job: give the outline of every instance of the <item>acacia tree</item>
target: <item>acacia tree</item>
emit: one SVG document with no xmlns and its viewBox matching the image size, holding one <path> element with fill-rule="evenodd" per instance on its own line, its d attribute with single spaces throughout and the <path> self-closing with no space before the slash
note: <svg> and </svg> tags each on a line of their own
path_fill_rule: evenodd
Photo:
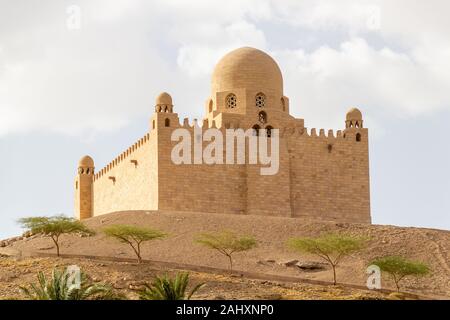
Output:
<svg viewBox="0 0 450 320">
<path fill-rule="evenodd" d="M 310 238 L 306 237 L 302 238 L 293 238 L 288 241 L 288 246 L 297 251 L 315 255 L 321 258 L 331 265 L 333 272 L 333 284 L 336 285 L 336 268 L 343 258 L 364 248 L 365 244 L 365 238 L 360 237 L 336 234 L 328 234 L 315 238 Z"/>
<path fill-rule="evenodd" d="M 408 276 L 422 276 L 427 275 L 430 271 L 429 267 L 425 264 L 421 262 L 410 260 L 403 257 L 397 256 L 387 256 L 374 259 L 369 265 L 375 265 L 379 267 L 381 271 L 389 274 L 392 278 L 396 286 L 398 293 L 400 290 L 400 281 Z"/>
<path fill-rule="evenodd" d="M 203 245 L 209 248 L 217 250 L 220 253 L 228 257 L 229 261 L 229 267 L 230 273 L 232 273 L 233 263 L 233 257 L 232 257 L 234 253 L 246 251 L 256 247 L 257 241 L 251 236 L 240 236 L 232 232 L 228 231 L 220 231 L 222 232 L 210 233 L 203 233 L 199 234 L 195 240 L 196 243 Z"/>
<path fill-rule="evenodd" d="M 154 229 L 143 227 L 139 227 L 131 225 L 112 225 L 102 230 L 108 236 L 116 239 L 123 243 L 130 245 L 137 257 L 138 263 L 142 263 L 141 250 L 141 244 L 151 240 L 164 238 L 168 235 L 161 231 Z"/>
<path fill-rule="evenodd" d="M 62 234 L 81 233 L 81 234 L 90 235 L 94 234 L 94 232 L 86 227 L 85 225 L 78 220 L 61 215 L 49 217 L 27 217 L 19 219 L 19 223 L 22 227 L 27 229 L 33 234 L 41 234 L 50 237 L 56 246 L 57 256 L 60 256 L 60 250 L 59 239 Z"/>
</svg>

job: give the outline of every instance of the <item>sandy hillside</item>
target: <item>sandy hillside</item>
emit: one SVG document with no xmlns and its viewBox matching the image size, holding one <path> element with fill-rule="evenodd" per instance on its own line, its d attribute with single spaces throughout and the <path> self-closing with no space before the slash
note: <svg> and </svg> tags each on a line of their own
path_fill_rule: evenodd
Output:
<svg viewBox="0 0 450 320">
<path fill-rule="evenodd" d="M 144 283 L 152 282 L 155 276 L 165 274 L 171 276 L 180 271 L 163 268 L 156 268 L 152 265 L 121 262 L 99 261 L 93 261 L 86 259 L 31 258 L 26 258 L 19 261 L 2 257 L 0 261 L 0 268 L 2 272 L 0 276 L 0 299 L 23 299 L 27 298 L 20 289 L 20 286 L 28 287 L 32 283 L 37 283 L 36 275 L 39 271 L 43 271 L 49 277 L 54 267 L 61 269 L 71 265 L 76 265 L 88 273 L 91 281 L 111 284 L 117 293 L 124 295 L 128 299 L 138 299 L 139 292 L 144 287 Z M 287 282 L 256 280 L 232 276 L 190 271 L 190 289 L 201 282 L 206 285 L 198 291 L 193 298 L 201 300 L 234 299 L 260 299 L 264 300 L 293 299 L 306 299 L 310 300 L 325 299 L 353 300 L 358 299 L 415 299 L 413 297 L 388 294 L 366 290 L 362 290 L 340 286 L 326 286 Z"/>
<path fill-rule="evenodd" d="M 347 258 L 337 270 L 338 282 L 360 285 L 365 285 L 366 279 L 365 269 L 368 261 L 378 256 L 387 255 L 402 255 L 429 263 L 433 273 L 425 278 L 405 280 L 404 287 L 406 291 L 426 295 L 450 297 L 450 231 L 416 228 L 324 222 L 312 222 L 299 219 L 258 216 L 242 216 L 218 214 L 142 211 L 114 213 L 85 220 L 86 224 L 97 231 L 108 225 L 115 224 L 133 224 L 157 228 L 169 233 L 169 237 L 163 240 L 159 240 L 143 245 L 143 258 L 154 260 L 222 268 L 226 267 L 227 260 L 219 254 L 192 242 L 198 232 L 216 231 L 225 229 L 255 236 L 259 242 L 258 248 L 235 256 L 235 269 L 260 273 L 293 276 L 310 279 L 331 281 L 331 274 L 328 268 L 320 270 L 302 270 L 294 266 L 286 266 L 282 263 L 293 259 L 302 262 L 320 262 L 318 258 L 298 254 L 287 249 L 285 243 L 292 236 L 316 236 L 324 232 L 337 231 L 370 237 L 368 248 L 355 256 Z M 93 237 L 80 237 L 76 235 L 63 236 L 61 242 L 61 253 L 132 258 L 133 254 L 130 248 L 113 240 L 99 232 Z M 20 251 L 23 256 L 36 252 L 55 252 L 51 240 L 40 237 L 33 237 L 12 243 L 7 249 Z M 393 284 L 388 278 L 382 277 L 383 287 L 393 288 Z"/>
</svg>

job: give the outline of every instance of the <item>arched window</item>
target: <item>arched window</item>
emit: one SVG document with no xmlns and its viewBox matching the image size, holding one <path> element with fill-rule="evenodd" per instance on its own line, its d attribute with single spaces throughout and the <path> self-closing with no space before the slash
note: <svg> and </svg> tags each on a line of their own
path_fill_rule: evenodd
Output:
<svg viewBox="0 0 450 320">
<path fill-rule="evenodd" d="M 286 105 L 285 100 L 282 96 L 281 101 L 281 106 L 283 111 L 286 111 Z"/>
<path fill-rule="evenodd" d="M 253 135 L 258 136 L 259 134 L 260 126 L 256 124 L 257 125 L 255 125 L 251 128 L 255 130 L 255 132 L 254 130 Z"/>
<path fill-rule="evenodd" d="M 266 112 L 262 111 L 260 113 L 259 111 L 258 117 L 258 121 L 262 124 L 268 123 L 267 122 L 267 116 Z"/>
<path fill-rule="evenodd" d="M 165 127 L 170 127 L 170 119 L 166 118 L 165 121 Z"/>
<path fill-rule="evenodd" d="M 255 103 L 256 107 L 260 108 L 265 107 L 265 102 L 266 98 L 264 94 L 260 92 L 260 93 L 257 94 L 255 98 Z"/>
<path fill-rule="evenodd" d="M 362 134 L 358 133 L 356 135 L 356 141 L 359 142 L 361 141 L 361 135 Z"/>
<path fill-rule="evenodd" d="M 237 105 L 237 100 L 236 95 L 232 94 L 229 94 L 226 98 L 226 107 L 229 108 L 235 108 Z"/>
<path fill-rule="evenodd" d="M 212 99 L 210 99 L 208 108 L 209 112 L 212 112 L 213 110 L 213 103 Z"/>
<path fill-rule="evenodd" d="M 155 129 L 155 120 L 153 120 L 152 123 L 152 128 Z"/>
<path fill-rule="evenodd" d="M 269 126 L 267 126 L 266 129 L 266 135 L 269 139 L 271 137 L 272 133 L 272 131 L 273 127 Z"/>
</svg>

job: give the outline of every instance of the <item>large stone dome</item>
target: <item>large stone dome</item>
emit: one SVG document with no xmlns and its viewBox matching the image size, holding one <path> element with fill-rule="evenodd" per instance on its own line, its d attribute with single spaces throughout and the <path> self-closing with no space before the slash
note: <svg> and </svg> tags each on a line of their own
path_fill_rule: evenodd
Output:
<svg viewBox="0 0 450 320">
<path fill-rule="evenodd" d="M 283 81 L 280 69 L 274 59 L 264 52 L 255 48 L 243 47 L 230 52 L 223 57 L 217 64 L 214 70 L 212 78 L 212 93 L 244 88 L 249 90 L 264 91 L 271 91 L 281 96 L 283 92 Z"/>
</svg>

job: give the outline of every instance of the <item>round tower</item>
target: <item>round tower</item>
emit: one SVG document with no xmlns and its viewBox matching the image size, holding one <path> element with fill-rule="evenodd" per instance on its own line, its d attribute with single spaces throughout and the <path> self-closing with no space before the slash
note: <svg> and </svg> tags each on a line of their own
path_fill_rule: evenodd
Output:
<svg viewBox="0 0 450 320">
<path fill-rule="evenodd" d="M 91 157 L 86 155 L 79 160 L 78 167 L 78 172 L 75 181 L 75 214 L 76 218 L 80 220 L 85 219 L 92 217 L 93 199 L 93 180 L 95 167 L 94 165 L 94 161 Z"/>
</svg>

